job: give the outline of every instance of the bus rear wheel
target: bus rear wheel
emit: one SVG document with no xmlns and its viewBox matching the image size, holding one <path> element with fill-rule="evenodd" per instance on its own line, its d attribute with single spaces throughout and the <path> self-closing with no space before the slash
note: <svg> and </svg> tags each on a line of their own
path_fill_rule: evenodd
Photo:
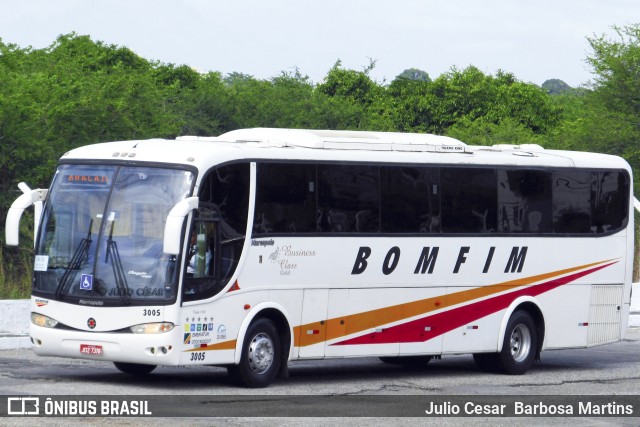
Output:
<svg viewBox="0 0 640 427">
<path fill-rule="evenodd" d="M 240 363 L 237 365 L 228 366 L 228 371 L 233 380 L 240 385 L 253 388 L 259 388 L 268 386 L 275 378 L 280 368 L 282 361 L 280 339 L 275 325 L 271 320 L 264 318 L 260 318 L 252 323 L 248 328 L 242 348 Z"/>
<path fill-rule="evenodd" d="M 115 367 L 120 371 L 127 374 L 132 375 L 136 375 L 140 376 L 149 374 L 151 372 L 155 369 L 157 365 L 152 365 L 131 363 L 117 362 L 113 362 Z"/>
<path fill-rule="evenodd" d="M 481 353 L 473 355 L 476 364 L 481 370 L 505 373 L 511 375 L 522 375 L 533 365 L 537 349 L 537 339 L 535 323 L 529 312 L 518 310 L 510 318 L 505 332 L 502 349 L 499 353 Z"/>
</svg>

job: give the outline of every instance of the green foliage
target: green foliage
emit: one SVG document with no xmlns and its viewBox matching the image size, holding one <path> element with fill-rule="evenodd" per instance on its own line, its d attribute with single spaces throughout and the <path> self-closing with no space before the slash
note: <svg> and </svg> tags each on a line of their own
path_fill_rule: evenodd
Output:
<svg viewBox="0 0 640 427">
<path fill-rule="evenodd" d="M 174 85 L 158 85 L 151 71 L 155 66 L 127 49 L 95 42 L 84 36 L 62 35 L 50 47 L 40 50 L 20 49 L 15 46 L 0 45 L 0 115 L 0 139 L 3 148 L 0 162 L 2 194 L 7 194 L 7 185 L 13 189 L 19 180 L 26 180 L 35 185 L 42 186 L 47 184 L 57 158 L 71 148 L 90 143 L 118 139 L 134 139 L 177 134 L 179 130 L 174 115 L 165 107 L 175 89 Z"/>
<path fill-rule="evenodd" d="M 571 91 L 573 89 L 567 83 L 559 79 L 549 79 L 544 82 L 541 87 L 544 91 L 550 95 L 560 95 L 567 92 Z"/>
<path fill-rule="evenodd" d="M 427 81 L 395 79 L 389 86 L 387 90 L 387 94 L 391 99 L 391 107 L 393 112 L 394 124 L 395 128 L 399 131 L 408 132 L 429 132 L 432 128 L 433 118 L 434 114 L 433 107 L 433 97 L 431 93 L 433 86 Z"/>
<path fill-rule="evenodd" d="M 630 114 L 634 114 L 637 118 L 640 114 L 640 25 L 613 28 L 618 36 L 618 40 L 610 40 L 604 36 L 588 38 L 593 53 L 586 59 L 593 69 L 595 77 L 595 91 L 599 101 L 609 109 Z M 640 126 L 640 121 L 636 120 L 636 126 Z"/>
<path fill-rule="evenodd" d="M 153 72 L 158 66 L 136 55 L 128 49 L 92 41 L 89 37 L 72 34 L 59 37 L 51 46 L 41 50 L 23 49 L 0 42 L 0 192 L 0 221 L 4 223 L 8 206 L 18 195 L 16 185 L 22 180 L 34 187 L 47 187 L 57 160 L 65 152 L 80 145 L 110 140 L 148 138 L 154 136 L 171 136 L 179 133 L 179 119 L 168 106 L 176 91 L 175 85 L 158 85 Z M 3 251 L 3 285 L 21 283 L 27 290 L 31 268 L 26 268 L 33 254 L 28 229 L 22 228 L 23 247 Z M 13 291 L 5 291 L 0 296 L 13 295 Z"/>
<path fill-rule="evenodd" d="M 229 110 L 230 96 L 220 73 L 213 72 L 203 75 L 194 74 L 198 77 L 187 86 L 180 84 L 180 89 L 174 92 L 174 98 L 166 101 L 174 114 L 176 123 L 180 123 L 180 129 L 179 134 L 184 135 L 207 136 L 218 135 L 234 128 L 231 111 Z"/>
<path fill-rule="evenodd" d="M 334 97 L 343 97 L 354 103 L 366 106 L 374 102 L 383 93 L 384 89 L 370 78 L 367 74 L 375 67 L 375 62 L 371 63 L 368 68 L 361 72 L 342 68 L 339 60 L 328 73 L 323 82 L 317 86 L 316 90 L 323 94 Z"/>
<path fill-rule="evenodd" d="M 542 136 L 534 133 L 531 129 L 511 118 L 506 118 L 496 123 L 479 118 L 472 121 L 465 119 L 459 121 L 448 129 L 447 135 L 466 142 L 471 145 L 476 145 L 489 146 L 499 144 L 511 144 L 515 145 L 530 144 L 542 144 L 545 142 Z"/>
<path fill-rule="evenodd" d="M 513 74 L 501 70 L 491 76 L 472 66 L 461 70 L 454 68 L 433 79 L 424 71 L 413 68 L 406 69 L 388 84 L 375 81 L 369 75 L 376 65 L 373 60 L 361 71 L 344 68 L 339 60 L 328 72 L 322 82 L 315 84 L 297 70 L 263 80 L 238 72 L 223 76 L 218 72 L 200 73 L 185 65 L 164 64 L 144 59 L 125 47 L 110 45 L 74 33 L 61 36 L 49 47 L 42 49 L 22 48 L 0 42 L 0 223 L 4 223 L 8 207 L 18 195 L 16 184 L 25 180 L 31 187 L 47 187 L 58 158 L 65 152 L 77 146 L 106 141 L 169 137 L 187 134 L 209 136 L 244 127 L 270 127 L 369 130 L 434 133 L 452 136 L 470 144 L 484 145 L 536 143 L 551 148 L 605 152 L 624 156 L 637 171 L 640 166 L 640 30 L 638 25 L 616 28 L 617 40 L 611 40 L 603 36 L 588 38 L 592 51 L 587 60 L 594 73 L 593 87 L 573 89 L 557 78 L 548 80 L 540 87 L 517 80 Z M 24 297 L 29 294 L 31 268 L 33 224 L 24 219 L 21 231 L 22 247 L 0 249 L 0 298 Z"/>
<path fill-rule="evenodd" d="M 433 127 L 428 131 L 436 133 L 443 133 L 463 117 L 472 121 L 487 114 L 496 97 L 495 87 L 492 83 L 492 78 L 486 75 L 476 68 L 471 66 L 461 72 L 454 68 L 449 72 L 444 74 L 435 79 L 429 95 L 434 113 Z"/>
<path fill-rule="evenodd" d="M 394 100 L 394 116 L 396 129 L 403 131 L 413 131 L 443 134 L 453 127 L 457 127 L 457 132 L 478 121 L 475 126 L 485 127 L 490 124 L 499 127 L 502 123 L 513 122 L 536 135 L 543 134 L 552 129 L 558 124 L 561 107 L 553 102 L 545 92 L 536 86 L 518 81 L 511 73 L 498 72 L 496 76 L 486 75 L 476 68 L 471 66 L 463 70 L 453 69 L 437 78 L 433 82 L 397 79 L 390 84 L 387 92 Z"/>
<path fill-rule="evenodd" d="M 385 88 L 370 78 L 369 73 L 375 66 L 375 62 L 371 61 L 368 67 L 362 71 L 348 70 L 341 67 L 341 63 L 339 60 L 328 73 L 323 82 L 315 88 L 315 100 L 323 110 L 328 107 L 336 110 L 330 111 L 319 111 L 322 117 L 332 116 L 334 119 L 325 123 L 334 125 L 334 129 L 393 130 L 393 121 L 389 112 L 390 104 Z M 344 114 L 346 120 L 339 124 L 340 118 Z M 337 112 L 341 116 L 336 116 Z"/>
<path fill-rule="evenodd" d="M 226 80 L 230 101 L 228 105 L 232 110 L 231 119 L 234 128 L 259 127 L 304 127 L 307 123 L 306 115 L 312 106 L 313 98 L 313 87 L 306 77 L 297 72 L 291 73 L 284 73 L 268 81 L 258 80 L 250 76 L 237 74 L 229 76 Z"/>
<path fill-rule="evenodd" d="M 32 273 L 32 261 L 34 257 L 33 243 L 33 216 L 32 211 L 26 211 L 23 215 L 23 219 L 20 225 L 20 232 L 23 237 L 23 243 L 18 247 L 5 247 L 0 244 L 0 286 L 0 299 L 14 299 L 27 298 L 30 294 Z"/>
<path fill-rule="evenodd" d="M 587 58 L 587 63 L 593 68 L 594 82 L 592 89 L 573 97 L 574 106 L 572 114 L 565 117 L 559 132 L 550 135 L 551 139 L 567 141 L 563 144 L 577 150 L 596 151 L 619 155 L 625 157 L 636 172 L 640 169 L 640 148 L 638 144 L 640 137 L 640 24 L 623 27 L 613 27 L 618 39 L 612 40 L 604 36 L 588 38 L 592 52 Z M 635 188 L 640 188 L 639 174 L 635 173 Z"/>
<path fill-rule="evenodd" d="M 558 124 L 561 109 L 552 103 L 549 97 L 537 86 L 516 81 L 512 75 L 504 74 L 498 74 L 496 80 L 497 86 L 495 102 L 492 106 L 488 115 L 494 123 L 498 123 L 505 119 L 512 119 L 535 134 L 544 134 L 553 129 Z"/>
<path fill-rule="evenodd" d="M 422 70 L 414 68 L 410 68 L 405 70 L 397 76 L 395 80 L 414 81 L 431 82 L 431 79 L 428 73 Z"/>
</svg>

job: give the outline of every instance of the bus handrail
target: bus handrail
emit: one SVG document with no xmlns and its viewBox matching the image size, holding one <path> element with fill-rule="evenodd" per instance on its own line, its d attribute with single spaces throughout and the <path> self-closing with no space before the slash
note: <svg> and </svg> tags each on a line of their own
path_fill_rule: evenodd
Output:
<svg viewBox="0 0 640 427">
<path fill-rule="evenodd" d="M 7 246 L 18 246 L 19 242 L 19 223 L 24 210 L 34 204 L 34 230 L 37 232 L 39 222 L 42 211 L 42 203 L 46 198 L 48 189 L 38 189 L 32 190 L 26 183 L 22 182 L 17 185 L 23 193 L 12 204 L 7 214 L 5 229 L 5 242 Z M 34 233 L 34 246 L 37 235 Z"/>
<path fill-rule="evenodd" d="M 189 197 L 177 203 L 169 212 L 165 226 L 164 239 L 164 252 L 171 255 L 176 255 L 180 253 L 180 232 L 182 229 L 184 219 L 188 214 L 199 206 L 199 197 Z"/>
</svg>

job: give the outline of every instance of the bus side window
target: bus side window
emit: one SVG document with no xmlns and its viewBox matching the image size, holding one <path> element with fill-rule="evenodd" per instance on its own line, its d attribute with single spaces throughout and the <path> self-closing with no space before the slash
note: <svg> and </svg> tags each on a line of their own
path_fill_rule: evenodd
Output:
<svg viewBox="0 0 640 427">
<path fill-rule="evenodd" d="M 502 233 L 548 233 L 552 232 L 551 221 L 551 173 L 547 171 L 523 170 L 508 170 L 500 169 L 497 171 L 498 177 L 498 231 Z"/>
<path fill-rule="evenodd" d="M 362 233 L 379 233 L 379 167 L 364 165 L 318 165 L 318 231 L 333 233 L 357 232 Z"/>
<path fill-rule="evenodd" d="M 440 169 L 436 167 L 384 166 L 381 170 L 380 188 L 381 200 L 381 222 L 382 232 L 389 233 L 440 233 Z"/>
<path fill-rule="evenodd" d="M 592 232 L 598 233 L 602 233 L 619 229 L 623 226 L 628 212 L 627 208 L 628 204 L 629 184 L 627 175 L 621 172 L 594 172 L 591 191 L 592 217 Z"/>
<path fill-rule="evenodd" d="M 315 216 L 316 209 L 315 180 L 316 168 L 314 164 L 275 163 L 259 163 L 257 168 L 256 191 L 256 203 L 253 224 L 253 234 L 283 233 L 307 233 L 316 231 Z"/>
<path fill-rule="evenodd" d="M 497 231 L 497 198 L 496 175 L 495 169 L 483 168 L 441 168 L 441 175 L 442 195 L 441 193 L 442 227 L 442 233 L 492 233 Z"/>
<path fill-rule="evenodd" d="M 553 175 L 553 211 L 554 233 L 589 233 L 591 230 L 591 204 L 590 200 L 591 196 L 592 173 L 588 171 L 574 170 L 556 170 Z"/>
</svg>

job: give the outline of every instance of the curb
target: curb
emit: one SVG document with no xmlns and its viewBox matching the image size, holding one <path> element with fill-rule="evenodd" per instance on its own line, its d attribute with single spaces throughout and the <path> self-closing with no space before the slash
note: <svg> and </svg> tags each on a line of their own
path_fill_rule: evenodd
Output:
<svg viewBox="0 0 640 427">
<path fill-rule="evenodd" d="M 31 346 L 31 341 L 28 334 L 24 335 L 15 335 L 0 333 L 0 350 L 8 350 L 30 348 Z"/>
<path fill-rule="evenodd" d="M 624 337 L 624 341 L 640 341 L 640 327 L 629 327 L 629 328 L 626 332 Z"/>
</svg>

